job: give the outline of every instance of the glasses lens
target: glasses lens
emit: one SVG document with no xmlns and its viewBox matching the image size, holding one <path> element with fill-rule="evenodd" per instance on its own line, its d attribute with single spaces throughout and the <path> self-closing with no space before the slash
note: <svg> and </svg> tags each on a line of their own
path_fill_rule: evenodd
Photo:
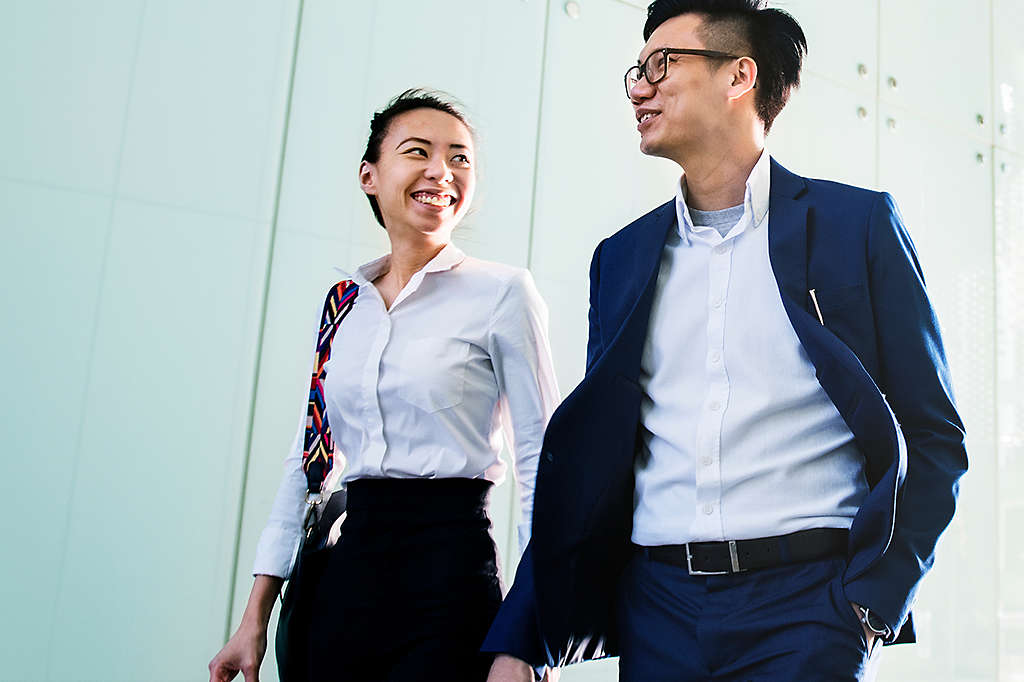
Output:
<svg viewBox="0 0 1024 682">
<path fill-rule="evenodd" d="M 649 83 L 656 83 L 665 77 L 666 59 L 663 52 L 657 51 L 650 55 L 644 64 L 646 76 Z"/>
<path fill-rule="evenodd" d="M 627 97 L 631 97 L 631 89 L 638 83 L 640 76 L 640 70 L 638 66 L 633 66 L 625 73 L 625 86 L 627 94 Z"/>
</svg>

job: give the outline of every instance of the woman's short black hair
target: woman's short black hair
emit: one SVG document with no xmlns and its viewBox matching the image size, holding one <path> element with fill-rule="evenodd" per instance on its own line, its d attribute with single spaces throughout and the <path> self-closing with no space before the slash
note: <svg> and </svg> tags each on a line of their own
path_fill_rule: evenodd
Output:
<svg viewBox="0 0 1024 682">
<path fill-rule="evenodd" d="M 370 132 L 362 160 L 375 164 L 380 158 L 382 140 L 386 137 L 391 122 L 399 115 L 417 109 L 432 109 L 446 113 L 458 119 L 473 135 L 473 130 L 460 106 L 454 98 L 440 91 L 420 88 L 413 88 L 405 91 L 390 100 L 384 108 L 373 115 L 370 122 Z M 367 195 L 368 199 L 377 222 L 383 227 L 385 226 L 378 202 L 374 196 Z"/>
<path fill-rule="evenodd" d="M 785 105 L 793 88 L 799 86 L 802 63 L 807 51 L 806 38 L 797 21 L 785 11 L 767 7 L 765 0 L 656 0 L 648 6 L 643 34 L 645 42 L 659 25 L 676 16 L 693 13 L 702 16 L 701 36 L 707 48 L 740 55 L 749 55 L 757 64 L 758 72 L 755 102 L 758 115 L 764 123 L 766 133 Z"/>
</svg>

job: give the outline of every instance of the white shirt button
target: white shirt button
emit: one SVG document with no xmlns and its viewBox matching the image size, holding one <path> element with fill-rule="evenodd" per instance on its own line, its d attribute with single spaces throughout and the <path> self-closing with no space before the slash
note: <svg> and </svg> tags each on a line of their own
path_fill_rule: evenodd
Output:
<svg viewBox="0 0 1024 682">
<path fill-rule="evenodd" d="M 729 249 L 728 245 L 723 244 L 718 246 L 714 248 L 714 253 L 718 255 L 723 255 L 727 253 Z"/>
<path fill-rule="evenodd" d="M 709 405 L 709 409 L 716 412 L 721 408 L 721 404 L 717 401 L 712 401 Z"/>
<path fill-rule="evenodd" d="M 713 462 L 713 458 L 710 456 L 704 456 L 701 461 L 702 465 L 705 466 L 711 466 Z"/>
<path fill-rule="evenodd" d="M 711 363 L 717 365 L 720 361 L 721 357 L 720 353 L 716 351 L 711 354 L 710 359 Z"/>
<path fill-rule="evenodd" d="M 717 309 L 721 308 L 724 303 L 724 299 L 722 298 L 718 298 L 713 301 L 713 307 Z"/>
<path fill-rule="evenodd" d="M 713 505 L 709 503 L 710 504 L 705 504 L 703 508 L 703 511 L 705 515 L 709 515 L 713 514 L 714 510 L 714 506 Z"/>
</svg>

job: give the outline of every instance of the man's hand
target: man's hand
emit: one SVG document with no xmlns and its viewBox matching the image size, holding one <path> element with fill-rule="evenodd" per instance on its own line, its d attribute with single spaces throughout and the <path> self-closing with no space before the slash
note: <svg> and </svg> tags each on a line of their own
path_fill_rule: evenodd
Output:
<svg viewBox="0 0 1024 682">
<path fill-rule="evenodd" d="M 854 602 L 850 601 L 850 604 L 864 632 L 867 645 L 867 650 L 870 655 L 874 650 L 875 640 L 880 636 L 869 629 L 865 623 L 861 621 L 861 606 Z"/>
<path fill-rule="evenodd" d="M 498 654 L 493 663 L 488 678 L 488 682 L 534 682 L 534 671 L 526 662 L 507 654 Z M 547 668 L 542 682 L 558 682 L 559 673 L 557 669 Z"/>
</svg>

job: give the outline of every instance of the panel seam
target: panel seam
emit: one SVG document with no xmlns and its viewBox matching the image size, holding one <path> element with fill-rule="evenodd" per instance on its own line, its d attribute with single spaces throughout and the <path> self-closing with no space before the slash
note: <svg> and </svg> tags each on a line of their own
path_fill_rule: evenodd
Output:
<svg viewBox="0 0 1024 682">
<path fill-rule="evenodd" d="M 280 208 L 295 81 L 305 0 L 298 0 L 294 35 L 281 141 L 266 263 L 264 271 L 264 282 L 255 350 L 255 356 L 250 395 L 250 404 L 241 472 L 241 482 L 232 554 L 223 640 L 227 641 L 231 634 L 232 618 L 235 607 L 235 597 L 248 478 L 252 451 L 256 408 L 262 362 L 262 356 L 269 303 L 272 272 Z"/>
</svg>

